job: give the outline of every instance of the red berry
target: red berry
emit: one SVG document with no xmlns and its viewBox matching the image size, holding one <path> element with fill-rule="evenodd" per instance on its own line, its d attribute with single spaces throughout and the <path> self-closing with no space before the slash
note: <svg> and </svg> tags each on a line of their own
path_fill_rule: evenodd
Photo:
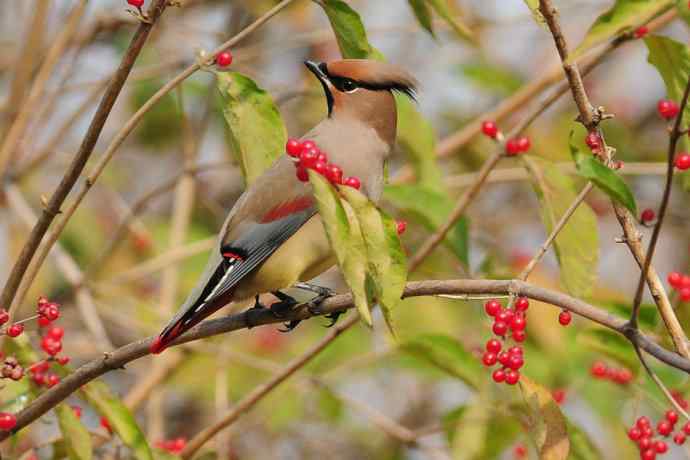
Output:
<svg viewBox="0 0 690 460">
<path fill-rule="evenodd" d="M 500 383 L 506 380 L 506 372 L 502 369 L 496 369 L 492 374 L 492 378 L 496 383 Z"/>
<path fill-rule="evenodd" d="M 309 180 L 309 176 L 307 171 L 306 168 L 300 166 L 296 168 L 296 176 L 300 182 L 305 182 Z"/>
<path fill-rule="evenodd" d="M 512 138 L 507 141 L 505 147 L 507 156 L 514 156 L 520 153 L 520 146 L 517 139 L 516 138 Z"/>
<path fill-rule="evenodd" d="M 10 378 L 15 381 L 18 381 L 22 379 L 24 375 L 24 371 L 22 367 L 18 366 L 11 371 Z"/>
<path fill-rule="evenodd" d="M 298 157 L 301 152 L 302 148 L 302 144 L 296 139 L 289 139 L 287 140 L 285 149 L 287 154 L 292 157 Z"/>
<path fill-rule="evenodd" d="M 319 174 L 323 176 L 326 172 L 327 168 L 327 163 L 320 161 L 316 161 L 316 162 L 313 167 L 314 170 Z"/>
<path fill-rule="evenodd" d="M 657 106 L 657 110 L 660 116 L 665 119 L 671 119 L 677 116 L 679 112 L 679 107 L 677 103 L 673 101 L 667 99 L 663 99 L 658 102 Z"/>
<path fill-rule="evenodd" d="M 144 4 L 144 0 L 127 0 L 127 3 L 130 5 L 140 9 Z"/>
<path fill-rule="evenodd" d="M 674 163 L 676 168 L 680 170 L 686 170 L 690 168 L 690 154 L 686 153 L 681 153 L 675 158 L 675 162 Z"/>
<path fill-rule="evenodd" d="M 0 325 L 2 325 L 9 321 L 9 313 L 4 309 L 0 309 Z"/>
<path fill-rule="evenodd" d="M 646 426 L 640 429 L 643 437 L 647 437 L 651 439 L 654 435 L 654 430 L 650 427 L 652 426 Z"/>
<path fill-rule="evenodd" d="M 641 460 L 655 460 L 656 458 L 656 453 L 654 449 L 653 448 L 649 448 L 649 449 L 643 451 L 640 456 Z"/>
<path fill-rule="evenodd" d="M 529 302 L 527 298 L 525 297 L 518 297 L 515 302 L 515 309 L 518 311 L 522 311 L 522 312 L 526 311 L 529 307 Z"/>
<path fill-rule="evenodd" d="M 510 324 L 511 330 L 516 331 L 520 331 L 525 329 L 526 327 L 526 321 L 523 315 L 515 315 Z"/>
<path fill-rule="evenodd" d="M 328 164 L 328 157 L 325 153 L 321 152 L 320 152 L 317 157 L 317 162 L 320 161 L 324 163 Z"/>
<path fill-rule="evenodd" d="M 232 54 L 228 51 L 225 51 L 220 53 L 216 56 L 216 64 L 220 67 L 226 67 L 232 64 L 233 58 Z"/>
<path fill-rule="evenodd" d="M 72 405 L 71 407 L 77 418 L 81 418 L 82 414 L 82 409 L 81 407 L 76 405 Z"/>
<path fill-rule="evenodd" d="M 640 219 L 642 223 L 648 223 L 654 220 L 656 216 L 655 211 L 649 208 L 646 209 L 642 211 Z"/>
<path fill-rule="evenodd" d="M 101 417 L 100 420 L 100 426 L 104 428 L 107 431 L 112 434 L 112 428 L 109 422 L 105 417 Z"/>
<path fill-rule="evenodd" d="M 45 352 L 51 356 L 57 355 L 62 349 L 62 343 L 50 337 L 46 336 L 41 341 L 41 347 Z"/>
<path fill-rule="evenodd" d="M 401 235 L 406 231 L 407 223 L 405 220 L 398 220 L 396 223 L 396 231 L 398 235 Z"/>
<path fill-rule="evenodd" d="M 502 347 L 501 342 L 495 339 L 492 339 L 488 340 L 485 347 L 487 351 L 492 353 L 496 353 L 500 352 Z"/>
<path fill-rule="evenodd" d="M 331 183 L 336 184 L 341 184 L 343 177 L 343 173 L 342 169 L 338 166 L 333 164 L 329 164 L 327 169 L 326 176 Z"/>
<path fill-rule="evenodd" d="M 39 317 L 37 322 L 40 327 L 44 327 L 50 325 L 52 321 L 42 315 L 41 317 Z"/>
<path fill-rule="evenodd" d="M 516 342 L 522 342 L 525 340 L 526 336 L 526 334 L 524 330 L 522 331 L 514 331 L 512 335 L 512 339 Z"/>
<path fill-rule="evenodd" d="M 690 422 L 688 422 L 682 427 L 683 433 L 690 436 Z"/>
<path fill-rule="evenodd" d="M 504 336 L 508 330 L 508 326 L 505 322 L 501 321 L 496 321 L 493 325 L 492 329 L 494 334 L 498 336 Z"/>
<path fill-rule="evenodd" d="M 670 422 L 666 420 L 661 420 L 657 425 L 657 431 L 660 435 L 664 436 L 668 436 L 673 430 L 673 426 Z"/>
<path fill-rule="evenodd" d="M 683 275 L 681 278 L 680 284 L 680 288 L 690 288 L 690 275 Z"/>
<path fill-rule="evenodd" d="M 30 366 L 29 371 L 29 372 L 34 373 L 40 373 L 44 372 L 48 370 L 51 364 L 47 361 L 39 361 Z"/>
<path fill-rule="evenodd" d="M 504 351 L 501 351 L 497 356 L 498 362 L 502 365 L 507 367 L 509 363 L 510 357 L 511 356 L 508 352 Z"/>
<path fill-rule="evenodd" d="M 668 274 L 667 279 L 668 282 L 671 287 L 676 288 L 680 287 L 682 279 L 682 274 L 678 272 L 672 272 Z"/>
<path fill-rule="evenodd" d="M 356 177 L 352 176 L 344 179 L 343 184 L 345 185 L 356 189 L 359 190 L 361 186 L 361 181 Z"/>
<path fill-rule="evenodd" d="M 508 362 L 508 367 L 513 370 L 517 370 L 521 368 L 524 364 L 524 359 L 519 355 L 511 355 Z"/>
<path fill-rule="evenodd" d="M 668 449 L 668 446 L 664 441 L 658 440 L 654 443 L 654 448 L 657 453 L 661 454 L 666 453 Z"/>
<path fill-rule="evenodd" d="M 673 410 L 667 410 L 665 414 L 665 418 L 673 425 L 678 421 L 679 417 L 678 413 Z"/>
<path fill-rule="evenodd" d="M 31 378 L 36 385 L 40 386 L 44 385 L 46 381 L 46 377 L 44 373 L 40 372 L 39 372 L 32 374 Z"/>
<path fill-rule="evenodd" d="M 63 338 L 64 334 L 64 329 L 61 327 L 57 326 L 53 326 L 48 330 L 47 335 L 56 340 L 60 340 Z"/>
<path fill-rule="evenodd" d="M 566 310 L 564 310 L 560 312 L 558 319 L 560 324 L 564 326 L 565 326 L 569 325 L 572 319 L 571 313 Z"/>
<path fill-rule="evenodd" d="M 309 169 L 314 167 L 317 161 L 317 158 L 320 153 L 318 149 L 314 147 L 315 148 L 306 149 L 302 150 L 299 155 L 299 166 Z"/>
<path fill-rule="evenodd" d="M 527 449 L 525 445 L 521 443 L 520 443 L 516 445 L 515 446 L 513 450 L 514 456 L 519 459 L 525 458 L 527 454 Z"/>
<path fill-rule="evenodd" d="M 635 441 L 639 440 L 642 436 L 640 429 L 636 427 L 633 427 L 628 430 L 628 435 L 629 439 Z"/>
<path fill-rule="evenodd" d="M 687 288 L 683 287 L 683 288 L 679 290 L 679 296 L 682 302 L 690 302 L 690 288 Z"/>
<path fill-rule="evenodd" d="M 54 374 L 48 374 L 46 378 L 46 386 L 50 388 L 56 385 L 60 382 L 60 378 L 58 375 Z"/>
<path fill-rule="evenodd" d="M 688 403 L 683 396 L 678 390 L 672 390 L 671 393 L 672 396 L 675 401 L 680 407 L 684 409 L 688 409 L 689 405 Z"/>
<path fill-rule="evenodd" d="M 638 39 L 642 38 L 647 35 L 649 31 L 648 27 L 643 25 L 643 26 L 638 27 L 634 32 L 634 37 Z"/>
<path fill-rule="evenodd" d="M 630 383 L 633 377 L 632 373 L 629 369 L 625 368 L 620 369 L 616 370 L 612 378 L 617 383 L 624 385 Z"/>
<path fill-rule="evenodd" d="M 22 334 L 24 330 L 24 325 L 22 324 L 12 324 L 7 330 L 7 335 L 11 337 L 16 337 Z"/>
<path fill-rule="evenodd" d="M 306 140 L 302 142 L 302 150 L 307 150 L 313 148 L 317 147 L 316 146 L 315 142 L 311 140 Z"/>
<path fill-rule="evenodd" d="M 514 346 L 507 350 L 510 355 L 516 355 L 523 356 L 523 349 L 519 346 Z"/>
<path fill-rule="evenodd" d="M 53 321 L 59 318 L 60 314 L 59 308 L 57 304 L 50 304 L 45 307 L 43 315 L 46 318 L 51 321 Z"/>
<path fill-rule="evenodd" d="M 514 385 L 518 382 L 520 378 L 520 374 L 517 370 L 513 370 L 511 369 L 506 373 L 505 382 L 510 385 Z"/>
<path fill-rule="evenodd" d="M 685 435 L 681 433 L 677 433 L 673 438 L 674 443 L 678 445 L 683 445 L 686 439 Z"/>
<path fill-rule="evenodd" d="M 517 138 L 517 143 L 519 150 L 519 152 L 523 153 L 528 151 L 529 150 L 531 146 L 531 142 L 529 138 L 524 136 L 522 137 Z"/>
<path fill-rule="evenodd" d="M 7 431 L 13 429 L 17 423 L 16 416 L 13 414 L 5 412 L 0 412 L 0 430 Z"/>
<path fill-rule="evenodd" d="M 70 362 L 70 357 L 66 356 L 62 356 L 57 358 L 57 361 L 59 364 L 64 366 Z"/>
<path fill-rule="evenodd" d="M 603 378 L 606 376 L 607 372 L 607 365 L 600 361 L 595 361 L 592 365 L 590 369 L 590 374 L 596 378 Z M 638 421 L 639 423 L 639 418 Z"/>
<path fill-rule="evenodd" d="M 489 352 L 485 352 L 483 355 L 482 361 L 484 365 L 489 366 L 493 366 L 497 361 L 497 357 L 495 353 Z"/>
<path fill-rule="evenodd" d="M 485 312 L 490 316 L 496 316 L 501 310 L 501 304 L 496 300 L 491 300 L 487 301 L 484 306 L 485 308 Z"/>
<path fill-rule="evenodd" d="M 552 391 L 552 397 L 557 404 L 562 404 L 565 400 L 566 393 L 564 389 L 556 389 Z"/>
<path fill-rule="evenodd" d="M 640 451 L 644 451 L 653 447 L 653 442 L 650 436 L 642 436 L 638 441 L 638 446 L 640 450 Z"/>
<path fill-rule="evenodd" d="M 482 132 L 487 136 L 491 138 L 496 138 L 498 133 L 498 128 L 495 122 L 491 121 L 484 121 L 481 126 Z"/>
<path fill-rule="evenodd" d="M 636 426 L 641 429 L 651 426 L 651 422 L 649 418 L 645 416 L 640 416 L 636 421 Z"/>
</svg>

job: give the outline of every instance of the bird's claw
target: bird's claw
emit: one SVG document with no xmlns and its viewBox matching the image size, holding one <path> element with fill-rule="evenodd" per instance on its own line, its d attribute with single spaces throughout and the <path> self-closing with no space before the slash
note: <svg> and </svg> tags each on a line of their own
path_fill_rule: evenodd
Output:
<svg viewBox="0 0 690 460">
<path fill-rule="evenodd" d="M 302 320 L 293 320 L 283 324 L 283 328 L 278 329 L 279 332 L 287 333 L 292 331 L 293 330 L 298 326 L 301 321 Z"/>
<path fill-rule="evenodd" d="M 331 321 L 331 322 L 324 327 L 329 328 L 335 325 L 338 321 L 341 315 L 345 313 L 344 309 L 339 311 L 336 311 L 331 313 L 327 315 L 324 316 Z"/>
</svg>

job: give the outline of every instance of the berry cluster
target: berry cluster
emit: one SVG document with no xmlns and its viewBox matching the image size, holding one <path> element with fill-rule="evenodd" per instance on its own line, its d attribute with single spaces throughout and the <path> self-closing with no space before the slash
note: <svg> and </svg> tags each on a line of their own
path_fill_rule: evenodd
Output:
<svg viewBox="0 0 690 460">
<path fill-rule="evenodd" d="M 680 391 L 676 390 L 671 390 L 671 395 L 674 400 L 682 409 L 686 410 L 690 407 L 690 403 L 685 399 L 683 394 Z"/>
<path fill-rule="evenodd" d="M 530 138 L 523 136 L 512 138 L 507 140 L 505 144 L 505 153 L 509 156 L 514 156 L 528 151 L 531 146 Z M 481 125 L 481 130 L 483 134 L 490 138 L 497 140 L 499 142 L 503 140 L 503 136 L 496 123 L 492 121 L 483 121 Z"/>
<path fill-rule="evenodd" d="M 309 180 L 308 171 L 310 168 L 325 177 L 334 185 L 343 185 L 358 189 L 362 186 L 359 178 L 355 177 L 343 177 L 343 170 L 338 166 L 328 162 L 328 156 L 318 148 L 314 142 L 310 140 L 306 140 L 301 142 L 295 139 L 289 139 L 286 144 L 286 153 L 295 160 L 296 176 L 300 181 L 305 182 Z"/>
<path fill-rule="evenodd" d="M 690 274 L 682 274 L 678 272 L 672 272 L 668 274 L 667 280 L 669 284 L 678 294 L 681 301 L 686 302 L 690 302 Z"/>
<path fill-rule="evenodd" d="M 626 368 L 615 368 L 607 366 L 604 362 L 597 361 L 592 364 L 590 369 L 590 373 L 595 379 L 611 381 L 620 385 L 626 385 L 630 383 L 634 377 L 632 372 Z"/>
<path fill-rule="evenodd" d="M 179 437 L 174 439 L 158 441 L 155 443 L 155 447 L 162 450 L 175 455 L 180 454 L 184 449 L 186 447 L 187 441 L 184 437 Z"/>
<path fill-rule="evenodd" d="M 637 444 L 640 454 L 641 460 L 654 460 L 658 454 L 665 454 L 668 450 L 668 446 L 666 442 L 655 437 L 655 431 L 652 427 L 650 419 L 645 416 L 641 416 L 636 419 L 634 424 L 628 431 L 628 437 Z M 678 414 L 672 410 L 667 410 L 663 419 L 659 420 L 656 427 L 656 434 L 662 437 L 667 437 L 671 435 L 679 418 Z M 687 422 L 673 437 L 673 441 L 678 445 L 685 444 L 686 436 L 690 435 L 690 422 Z"/>
<path fill-rule="evenodd" d="M 666 120 L 671 120 L 677 116 L 680 110 L 679 105 L 674 101 L 666 99 L 663 99 L 659 101 L 658 100 L 657 109 L 659 115 Z M 682 170 L 686 170 L 690 169 L 690 153 L 684 152 L 680 152 L 675 157 L 674 164 L 677 169 Z"/>
<path fill-rule="evenodd" d="M 482 361 L 487 367 L 491 367 L 498 363 L 501 367 L 494 370 L 491 378 L 497 383 L 504 382 L 511 385 L 516 384 L 520 378 L 519 370 L 524 364 L 524 359 L 522 347 L 518 345 L 502 350 L 507 334 L 511 330 L 511 339 L 518 344 L 526 339 L 526 312 L 529 306 L 529 300 L 524 297 L 518 297 L 515 302 L 514 308 L 504 308 L 498 301 L 493 299 L 486 302 L 484 306 L 486 314 L 495 319 L 491 330 L 500 340 L 493 338 L 488 340 L 485 346 L 486 350 L 482 357 Z"/>
<path fill-rule="evenodd" d="M 19 364 L 18 360 L 13 356 L 9 356 L 5 358 L 1 372 L 3 378 L 8 378 L 12 380 L 17 381 L 21 379 L 24 375 L 24 371 L 23 367 Z"/>
<path fill-rule="evenodd" d="M 585 142 L 587 146 L 591 149 L 593 153 L 601 153 L 603 145 L 603 142 L 601 136 L 598 131 L 590 131 L 585 138 Z"/>
</svg>

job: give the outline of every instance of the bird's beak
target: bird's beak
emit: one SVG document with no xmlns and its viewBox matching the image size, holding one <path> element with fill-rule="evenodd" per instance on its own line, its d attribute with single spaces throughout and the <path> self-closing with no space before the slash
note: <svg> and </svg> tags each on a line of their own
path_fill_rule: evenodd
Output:
<svg viewBox="0 0 690 460">
<path fill-rule="evenodd" d="M 323 63 L 319 63 L 307 60 L 303 62 L 307 68 L 319 79 L 322 84 L 326 85 L 330 84 L 328 77 L 324 70 L 325 64 Z"/>
</svg>

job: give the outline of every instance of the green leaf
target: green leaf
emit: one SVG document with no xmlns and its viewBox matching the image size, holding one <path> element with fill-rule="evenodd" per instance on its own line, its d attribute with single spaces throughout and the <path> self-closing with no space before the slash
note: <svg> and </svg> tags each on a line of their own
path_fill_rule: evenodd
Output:
<svg viewBox="0 0 690 460">
<path fill-rule="evenodd" d="M 85 398 L 98 413 L 107 419 L 114 432 L 118 435 L 122 442 L 131 449 L 138 460 L 152 460 L 153 458 L 151 450 L 142 431 L 139 427 L 133 415 L 117 396 L 112 393 L 110 389 L 104 382 L 98 381 L 93 381 L 82 387 L 81 390 Z"/>
<path fill-rule="evenodd" d="M 523 397 L 527 405 L 529 432 L 534 441 L 538 451 L 540 460 L 567 460 L 570 447 L 570 442 L 568 436 L 567 423 L 558 405 L 553 399 L 549 390 L 534 382 L 522 374 L 519 382 Z"/>
<path fill-rule="evenodd" d="M 407 270 L 406 257 L 396 230 L 396 222 L 378 210 L 374 204 L 364 195 L 354 188 L 344 186 L 339 189 L 355 212 L 366 246 L 367 253 L 366 258 L 370 265 L 374 284 L 374 290 L 376 299 L 380 305 L 390 331 L 395 337 L 395 331 L 392 316 L 393 309 L 397 306 L 401 299 L 407 277 Z"/>
<path fill-rule="evenodd" d="M 371 293 L 367 286 L 367 273 L 366 248 L 357 219 L 349 204 L 341 202 L 337 193 L 327 180 L 313 170 L 309 170 L 310 179 L 319 210 L 319 214 L 344 277 L 353 294 L 355 304 L 362 319 L 367 325 L 372 326 L 371 307 L 370 301 Z M 350 212 L 346 209 L 350 207 Z"/>
<path fill-rule="evenodd" d="M 464 77 L 479 88 L 499 95 L 507 95 L 512 93 L 518 89 L 523 85 L 523 80 L 517 74 L 502 67 L 495 65 L 484 59 L 479 59 L 471 62 L 460 64 L 459 69 Z"/>
<path fill-rule="evenodd" d="M 384 197 L 398 208 L 411 213 L 430 231 L 436 229 L 445 222 L 453 207 L 453 203 L 446 193 L 433 190 L 421 185 L 389 185 L 384 188 Z M 468 222 L 466 217 L 462 217 L 452 228 L 444 240 L 444 245 L 450 249 L 463 264 L 468 265 L 469 257 L 469 245 Z"/>
<path fill-rule="evenodd" d="M 539 0 L 524 0 L 526 4 L 530 10 L 535 21 L 542 26 L 546 26 L 545 20 L 539 8 Z"/>
<path fill-rule="evenodd" d="M 668 98 L 680 104 L 690 71 L 690 51 L 687 45 L 669 38 L 660 36 L 648 36 L 644 40 L 649 52 L 648 62 L 654 66 L 661 76 L 665 84 Z M 690 151 L 690 138 L 682 135 L 679 139 L 679 151 Z M 686 106 L 683 115 L 683 125 L 687 126 L 690 121 L 690 106 Z M 685 189 L 690 191 L 690 171 L 682 174 Z M 681 2 L 683 6 L 679 7 L 679 11 L 688 11 L 687 2 Z"/>
<path fill-rule="evenodd" d="M 434 37 L 433 24 L 430 10 L 426 0 L 408 0 L 408 4 L 409 4 L 419 24 L 426 30 Z"/>
<path fill-rule="evenodd" d="M 601 353 L 623 365 L 634 372 L 638 369 L 639 362 L 633 348 L 627 340 L 619 334 L 607 329 L 596 328 L 592 328 L 579 332 L 577 341 L 597 352 Z"/>
<path fill-rule="evenodd" d="M 685 0 L 675 0 L 676 8 L 678 12 L 680 17 L 685 21 L 687 25 L 690 25 L 690 4 Z"/>
<path fill-rule="evenodd" d="M 475 389 L 479 388 L 483 371 L 478 359 L 470 353 L 455 339 L 446 335 L 432 334 L 425 334 L 401 344 L 400 350 L 430 364 L 454 377 L 458 378 Z"/>
<path fill-rule="evenodd" d="M 368 41 L 365 29 L 358 13 L 354 10 L 345 2 L 341 0 L 322 0 L 320 3 L 324 9 L 335 35 L 341 53 L 344 58 L 364 59 L 369 57 L 372 52 L 372 48 Z"/>
<path fill-rule="evenodd" d="M 598 231 L 596 217 L 587 203 L 582 202 L 555 239 L 554 246 L 560 269 L 561 282 L 571 295 L 578 297 L 588 297 L 596 280 L 598 261 Z M 523 156 L 522 158 L 530 175 L 536 193 L 540 202 L 542 218 L 548 235 L 574 201 L 578 193 L 572 180 L 549 161 L 532 156 Z"/>
<path fill-rule="evenodd" d="M 427 0 L 427 1 L 440 17 L 444 19 L 458 37 L 470 41 L 473 39 L 473 35 L 470 29 L 458 19 L 457 15 L 454 15 L 450 9 L 446 0 Z"/>
<path fill-rule="evenodd" d="M 624 31 L 632 27 L 640 25 L 646 22 L 672 4 L 672 0 L 616 0 L 615 4 L 607 11 L 597 18 L 586 34 L 583 40 L 569 57 L 569 61 L 571 62 L 591 48 L 606 41 Z"/>
<path fill-rule="evenodd" d="M 569 460 L 599 460 L 603 459 L 602 453 L 600 451 L 585 432 L 569 420 L 567 420 L 567 429 L 570 441 L 570 453 Z"/>
<path fill-rule="evenodd" d="M 223 102 L 223 111 L 229 130 L 229 138 L 234 153 L 241 167 L 246 182 L 250 184 L 270 166 L 284 151 L 287 134 L 280 115 L 270 95 L 248 77 L 236 72 L 217 72 L 217 83 Z"/>
<path fill-rule="evenodd" d="M 64 403 L 60 403 L 55 410 L 67 453 L 70 460 L 90 460 L 92 457 L 92 450 L 91 435 L 81 422 L 70 406 Z"/>
<path fill-rule="evenodd" d="M 432 189 L 441 190 L 443 184 L 441 171 L 438 165 L 435 150 L 435 134 L 431 125 L 416 109 L 411 101 L 405 96 L 397 94 L 396 99 L 398 120 L 397 121 L 398 142 L 407 156 L 412 165 L 418 183 Z"/>
<path fill-rule="evenodd" d="M 616 172 L 605 166 L 600 162 L 591 156 L 581 156 L 576 163 L 577 170 L 579 175 L 591 181 L 600 189 L 613 199 L 627 208 L 633 215 L 637 214 L 635 198 L 625 182 Z"/>
</svg>

